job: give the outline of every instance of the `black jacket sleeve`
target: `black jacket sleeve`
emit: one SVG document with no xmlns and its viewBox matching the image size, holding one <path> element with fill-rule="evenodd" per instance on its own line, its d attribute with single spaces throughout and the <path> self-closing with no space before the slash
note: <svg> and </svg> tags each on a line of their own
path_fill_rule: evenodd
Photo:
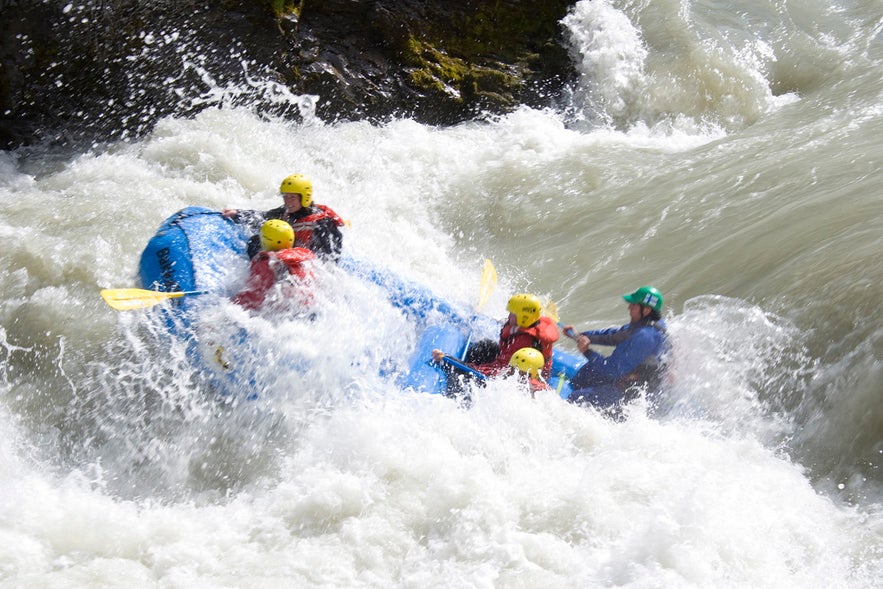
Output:
<svg viewBox="0 0 883 589">
<path fill-rule="evenodd" d="M 311 248 L 314 253 L 321 258 L 331 260 L 336 262 L 339 259 L 342 247 L 342 234 L 338 226 L 330 219 L 324 219 L 318 222 L 311 239 Z"/>
</svg>

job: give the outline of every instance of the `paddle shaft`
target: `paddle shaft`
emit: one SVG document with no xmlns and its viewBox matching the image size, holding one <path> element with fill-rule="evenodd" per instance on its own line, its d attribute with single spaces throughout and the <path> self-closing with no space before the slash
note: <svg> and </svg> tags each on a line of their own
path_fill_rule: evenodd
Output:
<svg viewBox="0 0 883 589">
<path fill-rule="evenodd" d="M 497 285 L 498 279 L 496 271 L 490 259 L 486 259 L 484 265 L 482 273 L 479 295 L 479 299 L 476 308 L 476 314 L 480 313 L 484 305 Z M 473 333 L 470 329 L 463 351 L 463 357 L 465 357 L 470 347 Z"/>
<path fill-rule="evenodd" d="M 447 355 L 441 357 L 441 360 L 458 369 L 475 377 L 483 381 L 487 379 L 486 375 L 457 359 Z"/>
</svg>

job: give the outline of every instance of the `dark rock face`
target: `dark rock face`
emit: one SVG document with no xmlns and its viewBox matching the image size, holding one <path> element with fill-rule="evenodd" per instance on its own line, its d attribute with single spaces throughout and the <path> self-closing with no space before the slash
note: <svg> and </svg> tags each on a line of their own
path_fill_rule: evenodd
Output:
<svg viewBox="0 0 883 589">
<path fill-rule="evenodd" d="M 148 132 L 159 117 L 171 114 L 187 115 L 213 104 L 245 104 L 281 116 L 301 117 L 297 106 L 279 96 L 285 93 L 317 95 L 316 112 L 325 121 L 408 116 L 429 124 L 449 125 L 487 114 L 505 113 L 521 104 L 548 106 L 574 76 L 558 23 L 574 1 L 558 0 L 158 0 L 150 3 L 142 0 L 0 0 L 0 149 L 44 142 L 62 144 L 124 138 Z"/>
</svg>

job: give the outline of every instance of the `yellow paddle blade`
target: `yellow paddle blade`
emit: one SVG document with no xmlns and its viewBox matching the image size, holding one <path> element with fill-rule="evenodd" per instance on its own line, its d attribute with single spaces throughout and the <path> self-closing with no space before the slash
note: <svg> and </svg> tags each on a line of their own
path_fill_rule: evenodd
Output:
<svg viewBox="0 0 883 589">
<path fill-rule="evenodd" d="M 550 299 L 545 303 L 543 311 L 546 316 L 550 318 L 557 323 L 560 320 L 557 305 Z"/>
<path fill-rule="evenodd" d="M 497 285 L 498 279 L 496 271 L 490 259 L 486 259 L 484 265 L 481 277 L 481 282 L 479 294 L 479 299 L 476 312 L 480 312 L 486 302 Z"/>
<path fill-rule="evenodd" d="M 101 290 L 101 296 L 109 306 L 119 311 L 147 308 L 155 305 L 169 299 L 182 297 L 186 294 L 193 294 L 182 292 L 163 292 L 132 288 L 123 288 L 119 289 L 105 289 Z"/>
</svg>

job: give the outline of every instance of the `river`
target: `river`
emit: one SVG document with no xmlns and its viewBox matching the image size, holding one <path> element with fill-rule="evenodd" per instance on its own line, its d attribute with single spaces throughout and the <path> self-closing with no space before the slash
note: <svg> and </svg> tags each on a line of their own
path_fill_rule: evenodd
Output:
<svg viewBox="0 0 883 589">
<path fill-rule="evenodd" d="M 879 185 L 883 155 L 883 6 L 878 2 L 581 1 L 563 23 L 582 79 L 551 105 L 443 129 L 410 121 L 329 123 L 313 116 L 314 98 L 275 94 L 301 110 L 303 121 L 281 120 L 241 104 L 248 88 L 207 88 L 209 107 L 189 118 L 165 118 L 146 136 L 78 152 L 32 148 L 0 153 L 0 434 L 0 587 L 876 587 L 883 576 L 883 318 L 876 290 L 883 282 L 883 205 Z M 647 283 L 662 290 L 674 349 L 673 380 L 655 414 L 639 403 L 619 423 L 549 395 L 531 399 L 505 381 L 484 388 L 468 411 L 441 397 L 401 391 L 377 374 L 378 351 L 411 345 L 405 321 L 346 279 L 320 294 L 328 311 L 318 323 L 274 321 L 221 308 L 214 321 L 247 323 L 264 346 L 272 394 L 245 403 L 211 396 L 180 348 L 168 345 L 153 311 L 113 312 L 98 296 L 99 289 L 136 286 L 139 254 L 164 218 L 186 206 L 268 208 L 280 205 L 278 182 L 292 172 L 312 177 L 316 199 L 348 219 L 344 247 L 465 306 L 477 302 L 484 258 L 492 259 L 500 279 L 483 311 L 502 318 L 509 294 L 528 290 L 555 302 L 563 321 L 588 330 L 627 322 L 622 294 Z M 312 369 L 277 361 L 292 355 L 308 358 Z"/>
</svg>

